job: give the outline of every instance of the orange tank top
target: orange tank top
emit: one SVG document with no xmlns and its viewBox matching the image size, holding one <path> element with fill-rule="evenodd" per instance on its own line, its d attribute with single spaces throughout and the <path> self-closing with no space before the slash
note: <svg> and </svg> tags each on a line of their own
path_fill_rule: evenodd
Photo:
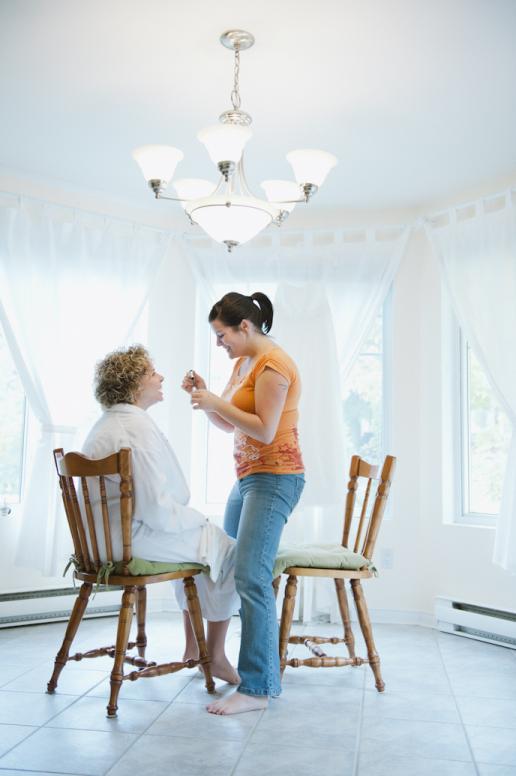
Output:
<svg viewBox="0 0 516 776">
<path fill-rule="evenodd" d="M 300 474 L 304 472 L 304 468 L 298 438 L 298 404 L 301 391 L 300 377 L 294 361 L 280 347 L 274 347 L 272 350 L 260 357 L 249 371 L 242 378 L 238 372 L 244 361 L 243 357 L 237 360 L 227 387 L 222 396 L 240 409 L 249 413 L 255 413 L 255 386 L 258 378 L 267 367 L 282 375 L 288 382 L 288 392 L 275 437 L 269 445 L 251 438 L 236 428 L 234 434 L 234 455 L 237 479 L 240 479 L 248 475 L 257 473 Z"/>
</svg>

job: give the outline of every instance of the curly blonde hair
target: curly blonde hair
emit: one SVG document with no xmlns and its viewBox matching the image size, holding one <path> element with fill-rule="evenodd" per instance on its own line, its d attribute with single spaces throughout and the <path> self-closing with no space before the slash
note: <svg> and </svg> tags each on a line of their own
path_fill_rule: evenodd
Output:
<svg viewBox="0 0 516 776">
<path fill-rule="evenodd" d="M 137 396 L 141 381 L 144 376 L 153 365 L 148 351 L 141 345 L 136 344 L 125 348 L 120 348 L 110 353 L 96 365 L 95 376 L 95 396 L 97 400 L 103 407 L 108 408 L 116 404 L 123 403 L 134 404 Z"/>
</svg>

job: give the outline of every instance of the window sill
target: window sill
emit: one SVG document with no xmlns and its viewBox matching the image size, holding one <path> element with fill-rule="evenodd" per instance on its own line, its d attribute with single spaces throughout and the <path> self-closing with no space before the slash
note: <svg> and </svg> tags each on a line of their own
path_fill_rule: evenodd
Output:
<svg viewBox="0 0 516 776">
<path fill-rule="evenodd" d="M 446 524 L 460 527 L 475 528 L 484 528 L 492 530 L 496 529 L 496 523 L 497 519 L 494 517 L 486 515 L 465 515 L 458 517 L 451 523 Z"/>
</svg>

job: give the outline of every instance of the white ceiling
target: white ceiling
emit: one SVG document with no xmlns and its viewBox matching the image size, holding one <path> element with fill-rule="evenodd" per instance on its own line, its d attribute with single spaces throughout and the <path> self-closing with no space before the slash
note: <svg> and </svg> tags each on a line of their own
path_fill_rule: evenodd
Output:
<svg viewBox="0 0 516 776">
<path fill-rule="evenodd" d="M 319 147 L 335 153 L 340 160 L 313 205 L 367 209 L 415 207 L 445 199 L 485 183 L 516 175 L 516 0 L 261 0 L 59 0 L 0 0 L 0 165 L 12 171 L 117 195 L 141 206 L 151 197 L 129 151 L 135 146 L 155 142 L 176 145 L 186 154 L 177 171 L 178 177 L 214 177 L 211 163 L 195 133 L 230 106 L 233 55 L 218 43 L 219 35 L 229 27 L 247 29 L 255 35 L 257 45 L 241 55 L 242 107 L 253 115 L 254 135 L 246 150 L 248 180 L 256 189 L 263 178 L 292 177 L 285 153 L 295 147 Z"/>
</svg>

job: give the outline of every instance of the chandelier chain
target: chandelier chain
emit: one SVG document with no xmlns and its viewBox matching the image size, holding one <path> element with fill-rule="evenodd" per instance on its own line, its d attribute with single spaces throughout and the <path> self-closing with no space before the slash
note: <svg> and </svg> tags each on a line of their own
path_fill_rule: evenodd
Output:
<svg viewBox="0 0 516 776">
<path fill-rule="evenodd" d="M 231 93 L 231 100 L 234 111 L 240 109 L 241 105 L 241 99 L 239 89 L 239 82 L 240 60 L 240 49 L 237 44 L 235 47 L 234 80 L 233 89 Z"/>
</svg>

